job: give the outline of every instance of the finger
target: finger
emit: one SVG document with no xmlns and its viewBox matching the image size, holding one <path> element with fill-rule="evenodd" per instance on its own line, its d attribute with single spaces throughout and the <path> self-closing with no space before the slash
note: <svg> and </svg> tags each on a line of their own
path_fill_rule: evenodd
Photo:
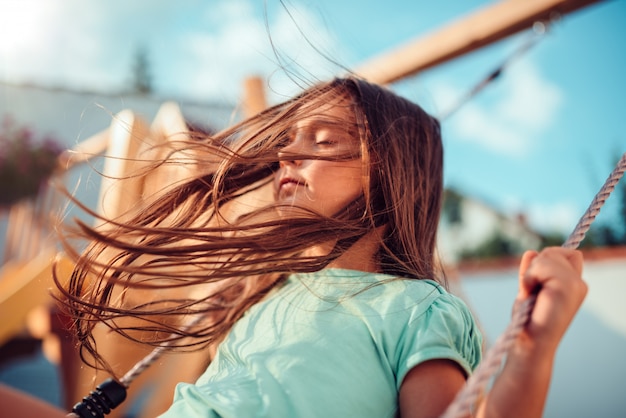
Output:
<svg viewBox="0 0 626 418">
<path fill-rule="evenodd" d="M 532 283 L 528 283 L 527 276 L 527 272 L 531 265 L 533 260 L 537 257 L 538 253 L 537 251 L 526 251 L 523 255 L 520 262 L 519 275 L 519 298 L 524 299 L 529 296 L 534 286 Z"/>
<path fill-rule="evenodd" d="M 536 290 L 550 288 L 550 292 L 553 296 L 558 295 L 562 295 L 566 293 L 584 294 L 582 280 L 582 254 L 575 250 L 556 247 L 552 247 L 543 250 L 537 255 L 532 260 L 521 279 L 520 289 L 520 296 L 524 296 Z"/>
<path fill-rule="evenodd" d="M 573 268 L 581 275 L 582 275 L 584 261 L 583 256 L 581 251 L 577 250 L 570 250 L 568 254 L 566 256 L 567 258 L 570 262 Z"/>
<path fill-rule="evenodd" d="M 558 267 L 564 272 L 570 272 L 569 277 L 578 277 L 582 275 L 583 261 L 582 253 L 576 250 L 559 247 L 550 247 L 543 250 L 535 257 L 526 271 L 526 276 L 530 273 L 540 278 L 554 271 L 553 269 Z"/>
<path fill-rule="evenodd" d="M 552 248 L 548 251 L 547 256 L 555 265 L 560 267 L 562 276 L 560 282 L 570 290 L 578 289 L 583 298 L 586 294 L 587 286 L 582 277 L 584 261 L 583 256 L 581 251 L 572 249 L 568 249 L 560 247 Z"/>
</svg>

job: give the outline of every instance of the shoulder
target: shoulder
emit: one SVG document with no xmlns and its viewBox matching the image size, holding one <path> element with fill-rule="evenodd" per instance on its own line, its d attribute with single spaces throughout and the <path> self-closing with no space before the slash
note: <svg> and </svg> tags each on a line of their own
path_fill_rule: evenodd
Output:
<svg viewBox="0 0 626 418">
<path fill-rule="evenodd" d="M 417 320 L 429 312 L 438 311 L 446 311 L 453 315 L 471 319 L 471 314 L 465 302 L 457 296 L 451 293 L 441 284 L 435 280 L 425 279 L 418 280 L 388 276 L 381 281 L 381 301 L 383 308 L 386 304 L 388 312 L 403 310 L 410 316 L 406 319 L 409 323 Z"/>
<path fill-rule="evenodd" d="M 431 281 L 416 281 L 424 284 L 411 283 L 409 280 L 405 285 L 407 289 L 407 294 L 423 298 L 411 312 L 410 316 L 398 332 L 398 345 L 395 352 L 401 353 L 397 358 L 397 367 L 398 385 L 402 380 L 407 372 L 417 365 L 430 360 L 445 359 L 457 363 L 468 376 L 481 360 L 482 350 L 482 336 L 473 315 L 465 302 L 460 298 L 448 292 L 443 286 Z M 433 289 L 424 296 L 424 289 L 429 286 Z"/>
<path fill-rule="evenodd" d="M 434 280 L 420 280 L 404 278 L 381 273 L 375 273 L 332 268 L 310 273 L 291 275 L 289 281 L 299 289 L 303 289 L 310 293 L 328 299 L 332 298 L 343 301 L 353 300 L 359 302 L 376 301 L 376 305 L 382 310 L 399 310 L 394 308 L 410 308 L 427 307 L 438 300 L 447 301 L 452 306 L 464 307 L 463 301 L 451 294 L 439 283 Z"/>
<path fill-rule="evenodd" d="M 318 280 L 313 286 L 329 287 L 334 289 L 334 295 L 343 295 L 335 308 L 356 318 L 363 323 L 379 353 L 383 353 L 387 363 L 397 379 L 396 383 L 398 388 L 405 374 L 418 364 L 435 359 L 444 359 L 454 361 L 469 375 L 480 361 L 482 348 L 482 337 L 472 314 L 466 303 L 459 297 L 451 293 L 441 284 L 433 280 L 419 280 L 402 278 L 381 274 L 354 272 L 329 271 L 315 275 Z"/>
<path fill-rule="evenodd" d="M 373 308 L 384 320 L 384 329 L 397 335 L 410 334 L 421 334 L 431 330 L 441 329 L 451 333 L 452 338 L 456 335 L 466 335 L 474 332 L 477 328 L 474 318 L 467 304 L 459 297 L 451 293 L 441 284 L 433 280 L 422 280 L 393 278 L 386 280 L 379 285 L 365 292 L 364 297 L 373 303 Z"/>
<path fill-rule="evenodd" d="M 474 320 L 466 304 L 458 297 L 450 293 L 439 283 L 433 280 L 419 280 L 402 278 L 384 274 L 338 269 L 326 269 L 318 272 L 292 275 L 289 280 L 290 284 L 278 298 L 280 304 L 286 300 L 293 302 L 299 297 L 296 305 L 303 306 L 314 311 L 330 309 L 335 312 L 340 311 L 351 312 L 367 318 L 377 317 L 384 322 L 384 326 L 389 329 L 414 327 L 422 323 L 426 324 L 435 317 L 442 317 L 449 321 L 453 321 L 471 326 Z"/>
</svg>

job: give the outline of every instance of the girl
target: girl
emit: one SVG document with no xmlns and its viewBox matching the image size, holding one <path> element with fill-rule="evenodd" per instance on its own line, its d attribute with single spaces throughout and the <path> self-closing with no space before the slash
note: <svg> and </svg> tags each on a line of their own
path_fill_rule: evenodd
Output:
<svg viewBox="0 0 626 418">
<path fill-rule="evenodd" d="M 80 223 L 81 233 L 93 242 L 77 259 L 74 274 L 67 284 L 59 283 L 67 306 L 76 319 L 75 330 L 84 353 L 110 369 L 97 352 L 91 333 L 98 322 L 133 339 L 156 345 L 174 339 L 177 346 L 218 346 L 208 368 L 195 384 L 179 384 L 171 407 L 161 417 L 326 417 L 330 416 L 379 417 L 435 417 L 442 413 L 480 361 L 482 340 L 467 306 L 445 290 L 445 278 L 435 255 L 435 241 L 442 194 L 443 154 L 439 123 L 416 105 L 378 86 L 353 77 L 321 84 L 218 135 L 188 144 L 197 156 L 198 176 L 163 194 L 132 217 L 109 222 L 97 230 Z M 518 338 L 489 394 L 477 405 L 476 416 L 540 417 L 543 409 L 557 345 L 585 296 L 586 286 L 581 278 L 582 260 L 579 252 L 551 247 L 539 253 L 527 252 L 521 260 L 519 300 L 538 291 L 537 303 L 527 327 Z M 133 300 L 133 291 L 149 289 L 154 295 L 148 300 Z"/>
</svg>

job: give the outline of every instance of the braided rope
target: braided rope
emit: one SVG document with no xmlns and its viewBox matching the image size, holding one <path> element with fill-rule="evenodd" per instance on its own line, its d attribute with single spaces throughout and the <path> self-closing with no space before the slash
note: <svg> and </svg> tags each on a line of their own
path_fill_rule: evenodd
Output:
<svg viewBox="0 0 626 418">
<path fill-rule="evenodd" d="M 492 347 L 487 353 L 483 361 L 468 380 L 453 402 L 440 418 L 461 418 L 470 416 L 471 410 L 477 403 L 487 384 L 500 368 L 504 357 L 519 334 L 523 329 L 529 318 L 537 298 L 534 294 L 518 305 L 513 314 L 511 322 L 504 332 L 496 341 Z M 592 202 L 562 247 L 573 249 L 578 247 L 601 208 L 626 170 L 626 153 L 624 153 L 616 167 L 609 176 L 599 192 L 595 196 Z"/>
<path fill-rule="evenodd" d="M 142 373 L 149 367 L 153 364 L 163 355 L 165 351 L 171 344 L 171 342 L 167 342 L 157 347 L 145 357 L 134 365 L 120 380 L 123 385 L 128 388 L 133 381 Z"/>
<path fill-rule="evenodd" d="M 163 343 L 157 347 L 141 360 L 134 365 L 120 380 L 119 382 L 128 388 L 133 381 L 142 373 L 159 359 L 173 344 L 177 339 L 173 338 Z M 184 331 L 191 329 L 203 319 L 203 315 L 198 314 L 187 324 L 181 329 Z"/>
<path fill-rule="evenodd" d="M 533 32 L 531 36 L 499 65 L 480 81 L 450 108 L 439 115 L 438 118 L 442 121 L 449 118 L 461 108 L 470 100 L 477 95 L 491 83 L 500 77 L 507 67 L 511 65 L 514 60 L 518 58 L 523 54 L 527 52 L 546 36 L 550 24 L 556 19 L 551 19 L 551 21 L 537 21 L 533 26 Z"/>
</svg>

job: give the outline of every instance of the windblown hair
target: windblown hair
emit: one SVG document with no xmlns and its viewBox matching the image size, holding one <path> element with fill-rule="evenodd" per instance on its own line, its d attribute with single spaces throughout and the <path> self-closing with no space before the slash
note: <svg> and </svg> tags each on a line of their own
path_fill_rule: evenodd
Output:
<svg viewBox="0 0 626 418">
<path fill-rule="evenodd" d="M 418 106 L 382 87 L 354 78 L 343 78 L 314 86 L 293 99 L 269 109 L 220 133 L 190 140 L 184 148 L 193 151 L 195 175 L 184 182 L 168 189 L 133 213 L 118 219 L 106 219 L 103 225 L 94 228 L 79 220 L 64 236 L 77 235 L 89 241 L 88 249 L 78 252 L 65 240 L 67 253 L 74 257 L 75 267 L 70 280 L 54 277 L 62 294 L 60 298 L 72 316 L 84 361 L 87 353 L 99 365 L 111 370 L 104 360 L 98 356 L 92 332 L 98 322 L 131 339 L 156 346 L 166 340 L 180 347 L 219 342 L 248 308 L 258 302 L 290 273 L 318 271 L 340 256 L 358 240 L 376 228 L 385 225 L 376 259 L 381 272 L 408 279 L 441 278 L 442 274 L 435 260 L 435 243 L 442 197 L 443 155 L 439 123 Z M 291 216 L 278 216 L 277 202 L 259 197 L 267 194 L 279 165 L 279 152 L 288 133 L 299 120 L 323 113 L 323 107 L 336 98 L 346 98 L 356 119 L 350 130 L 358 134 L 363 172 L 363 194 L 331 217 L 302 209 Z M 329 242 L 336 243 L 329 253 L 321 256 L 305 256 L 304 251 L 314 245 Z M 190 328 L 183 325 L 196 315 L 203 315 L 202 321 Z M 320 158 L 303 155 L 298 158 Z"/>
</svg>

